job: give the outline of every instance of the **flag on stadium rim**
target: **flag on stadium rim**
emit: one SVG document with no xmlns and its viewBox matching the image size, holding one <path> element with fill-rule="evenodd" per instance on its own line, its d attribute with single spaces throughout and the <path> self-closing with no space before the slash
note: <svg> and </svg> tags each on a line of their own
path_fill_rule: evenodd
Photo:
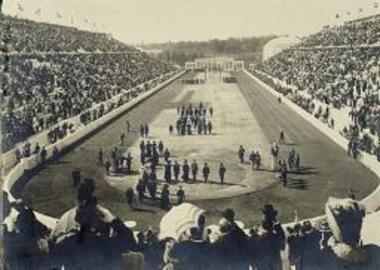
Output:
<svg viewBox="0 0 380 270">
<path fill-rule="evenodd" d="M 57 18 L 62 18 L 62 15 L 58 12 L 56 12 Z"/>
<path fill-rule="evenodd" d="M 22 7 L 21 3 L 17 3 L 17 8 L 19 12 L 23 12 L 24 10 L 23 5 Z"/>
<path fill-rule="evenodd" d="M 375 2 L 374 4 L 374 8 L 378 8 L 378 2 Z"/>
<path fill-rule="evenodd" d="M 41 9 L 39 8 L 35 10 L 34 14 L 37 15 L 41 15 Z"/>
<path fill-rule="evenodd" d="M 339 16 L 341 15 L 337 14 L 335 16 L 337 19 L 341 17 Z"/>
</svg>

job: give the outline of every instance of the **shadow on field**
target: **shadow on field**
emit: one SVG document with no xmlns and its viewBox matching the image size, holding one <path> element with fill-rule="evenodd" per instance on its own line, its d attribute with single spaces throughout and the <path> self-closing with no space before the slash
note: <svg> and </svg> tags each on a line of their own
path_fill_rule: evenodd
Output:
<svg viewBox="0 0 380 270">
<path fill-rule="evenodd" d="M 306 180 L 304 179 L 296 179 L 288 178 L 288 182 L 286 186 L 287 187 L 292 189 L 307 190 L 308 190 L 308 185 Z"/>
<path fill-rule="evenodd" d="M 133 207 L 133 209 L 132 207 L 133 211 L 145 213 L 149 213 L 156 214 L 156 211 L 149 209 L 137 207 Z"/>
<path fill-rule="evenodd" d="M 316 171 L 316 168 L 312 167 L 301 167 L 301 168 L 295 171 L 291 171 L 290 173 L 297 175 L 318 175 L 319 173 L 320 172 Z"/>
</svg>

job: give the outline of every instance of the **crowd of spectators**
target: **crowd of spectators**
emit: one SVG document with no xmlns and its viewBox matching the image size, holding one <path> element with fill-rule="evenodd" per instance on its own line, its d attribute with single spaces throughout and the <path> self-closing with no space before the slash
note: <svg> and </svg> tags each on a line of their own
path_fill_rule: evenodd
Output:
<svg viewBox="0 0 380 270">
<path fill-rule="evenodd" d="M 276 90 L 285 95 L 306 110 L 329 125 L 333 129 L 337 120 L 332 116 L 330 107 L 347 113 L 346 117 L 350 122 L 341 132 L 347 139 L 351 140 L 351 145 L 357 145 L 361 150 L 378 155 L 379 151 L 377 146 L 380 133 L 380 110 L 379 106 L 380 74 L 380 47 L 341 48 L 301 48 L 293 47 L 278 54 L 258 66 L 258 75 L 274 86 Z M 323 44 L 323 38 L 321 34 L 319 43 Z"/>
<path fill-rule="evenodd" d="M 17 266 L 21 269 L 33 266 L 39 269 L 52 269 L 52 267 L 76 269 L 80 266 L 84 269 L 115 269 L 211 269 L 254 269 L 258 270 L 273 269 L 284 269 L 283 265 L 290 264 L 296 269 L 325 269 L 324 267 L 331 269 L 341 269 L 350 262 L 335 256 L 334 243 L 338 242 L 326 219 L 313 224 L 308 220 L 283 226 L 277 219 L 278 212 L 271 203 L 264 205 L 262 209 L 263 218 L 260 224 L 247 228 L 238 220 L 233 209 L 225 209 L 218 224 L 208 224 L 206 212 L 197 217 L 193 227 L 184 230 L 175 238 L 161 235 L 159 230 L 150 227 L 139 231 L 132 231 L 121 220 L 99 205 L 94 195 L 95 185 L 94 180 L 85 178 L 77 187 L 77 206 L 62 216 L 52 231 L 37 220 L 33 209 L 20 202 L 9 203 L 4 193 L 5 217 L 4 227 L 6 246 L 5 260 L 8 267 Z M 359 238 L 352 241 L 351 245 L 360 249 L 360 233 L 361 221 L 355 233 Z M 26 241 L 14 242 L 14 239 L 29 239 L 28 245 L 20 245 Z M 16 257 L 21 247 L 25 256 Z M 12 215 L 12 208 L 19 212 L 18 216 Z M 350 203 L 356 205 L 355 201 L 351 200 Z M 89 256 L 84 260 L 84 256 Z"/>
<path fill-rule="evenodd" d="M 121 43 L 111 40 L 101 34 L 79 31 L 73 28 L 26 21 L 12 18 L 7 18 L 10 25 L 10 38 L 7 44 L 11 50 L 17 49 L 18 53 L 1 55 L 1 71 L 0 76 L 2 92 L 2 115 L 1 119 L 2 147 L 3 152 L 11 149 L 14 145 L 43 130 L 49 129 L 62 120 L 84 113 L 96 104 L 106 101 L 117 95 L 137 86 L 145 84 L 141 87 L 149 87 L 148 82 L 175 70 L 172 66 L 156 60 L 141 52 L 129 49 Z M 100 108 L 98 113 L 92 113 L 91 118 L 97 118 L 104 113 L 104 109 Z M 66 53 L 40 53 L 48 51 L 61 51 Z M 33 55 L 20 53 L 26 51 L 34 51 Z M 87 52 L 76 52 L 80 49 Z M 110 52 L 118 49 L 119 52 Z"/>
<path fill-rule="evenodd" d="M 378 44 L 380 41 L 380 17 L 378 14 L 377 16 L 369 17 L 353 21 L 347 22 L 342 25 L 325 27 L 323 30 L 313 35 L 307 37 L 300 45 L 304 47 L 327 46 L 358 46 Z"/>
<path fill-rule="evenodd" d="M 1 21 L 2 37 L 2 47 L 6 46 L 8 52 L 26 53 L 47 52 L 89 52 L 136 51 L 136 49 L 121 42 L 104 33 L 96 33 L 66 26 L 46 23 L 36 22 L 31 20 L 16 18 L 8 16 L 4 16 Z"/>
</svg>

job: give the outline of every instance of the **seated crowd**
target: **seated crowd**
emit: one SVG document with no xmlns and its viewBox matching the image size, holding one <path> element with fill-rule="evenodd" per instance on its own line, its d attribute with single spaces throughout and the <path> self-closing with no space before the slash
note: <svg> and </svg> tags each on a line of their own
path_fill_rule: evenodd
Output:
<svg viewBox="0 0 380 270">
<path fill-rule="evenodd" d="M 8 52 L 26 53 L 45 52 L 107 52 L 118 51 L 131 52 L 136 51 L 134 48 L 114 39 L 110 35 L 103 33 L 96 33 L 66 26 L 46 23 L 36 22 L 31 20 L 15 18 L 5 15 L 0 23 L 2 31 L 3 41 L 0 45 L 6 46 Z M 4 36 L 6 40 L 4 43 Z"/>
<path fill-rule="evenodd" d="M 336 109 L 346 113 L 346 117 L 351 123 L 340 131 L 349 140 L 351 145 L 358 145 L 359 149 L 371 153 L 377 154 L 380 161 L 380 152 L 377 146 L 380 133 L 380 102 L 378 92 L 380 88 L 380 47 L 364 48 L 314 48 L 302 49 L 293 47 L 276 55 L 260 65 L 255 73 L 278 91 L 286 96 L 316 117 L 322 120 L 334 129 L 336 123 L 330 108 Z M 320 41 L 323 45 L 323 36 L 320 36 Z"/>
<path fill-rule="evenodd" d="M 369 17 L 348 22 L 343 25 L 326 27 L 321 31 L 317 33 L 306 38 L 299 46 L 305 47 L 324 46 L 358 46 L 378 44 L 380 41 L 380 17 L 378 14 L 377 16 Z"/>
<path fill-rule="evenodd" d="M 127 97 L 116 105 L 129 100 L 141 91 L 151 87 L 149 82 L 173 71 L 173 67 L 154 59 L 143 53 L 134 50 L 124 53 L 75 53 L 76 46 L 64 48 L 60 48 L 60 43 L 69 44 L 69 40 L 77 39 L 79 44 L 88 44 L 92 48 L 85 48 L 89 51 L 123 49 L 117 46 L 102 47 L 105 43 L 101 40 L 93 43 L 92 39 L 97 40 L 99 34 L 87 32 L 77 32 L 74 37 L 70 37 L 73 28 L 35 23 L 29 23 L 15 19 L 15 24 L 21 24 L 17 31 L 10 30 L 15 36 L 21 28 L 31 35 L 37 35 L 38 39 L 29 37 L 25 39 L 31 44 L 35 44 L 34 40 L 50 42 L 49 46 L 56 46 L 57 51 L 70 49 L 73 53 L 67 54 L 39 54 L 40 50 L 48 49 L 41 47 L 32 48 L 36 55 L 10 54 L 2 57 L 0 78 L 2 91 L 2 107 L 3 113 L 1 117 L 2 150 L 6 151 L 10 149 L 17 143 L 25 140 L 30 136 L 44 130 L 49 129 L 61 121 L 86 112 L 95 105 L 108 100 L 123 92 Z M 58 36 L 68 36 L 62 40 L 50 36 L 50 32 L 43 28 L 47 28 L 58 32 Z M 103 115 L 105 108 L 99 108 L 97 113 L 91 111 L 91 118 L 95 119 Z M 17 44 L 21 41 L 17 38 L 9 44 L 19 50 L 24 50 Z M 125 91 L 145 83 L 140 89 L 132 94 Z M 103 45 L 97 46 L 99 41 Z M 30 25 L 31 29 L 27 29 Z"/>
</svg>

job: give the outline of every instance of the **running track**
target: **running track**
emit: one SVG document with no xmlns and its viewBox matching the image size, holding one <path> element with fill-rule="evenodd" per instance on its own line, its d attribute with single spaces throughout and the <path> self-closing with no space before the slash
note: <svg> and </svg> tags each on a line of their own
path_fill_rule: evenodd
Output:
<svg viewBox="0 0 380 270">
<path fill-rule="evenodd" d="M 279 217 L 282 222 L 292 221 L 296 209 L 299 219 L 323 214 L 325 202 L 329 196 L 345 197 L 349 189 L 353 189 L 358 198 L 363 198 L 376 188 L 378 182 L 378 178 L 358 162 L 346 156 L 345 151 L 301 117 L 284 104 L 278 104 L 277 98 L 263 88 L 245 74 L 238 73 L 239 87 L 264 133 L 270 141 L 277 141 L 281 130 L 284 130 L 287 139 L 291 145 L 281 148 L 284 153 L 293 147 L 300 153 L 303 169 L 300 174 L 289 174 L 289 186 L 285 188 L 279 183 L 259 192 L 248 195 L 226 199 L 202 201 L 194 202 L 208 211 L 207 217 L 210 223 L 217 222 L 223 209 L 229 207 L 236 210 L 237 218 L 243 221 L 247 225 L 251 225 L 260 221 L 262 216 L 261 209 L 264 203 L 272 203 L 279 211 Z M 38 175 L 34 176 L 26 187 L 23 196 L 38 211 L 58 217 L 75 204 L 74 191 L 71 186 L 71 172 L 74 167 L 80 166 L 85 174 L 96 179 L 97 187 L 96 195 L 102 204 L 124 220 L 137 220 L 140 228 L 147 228 L 147 224 L 158 225 L 160 217 L 163 213 L 158 207 L 147 204 L 138 211 L 131 212 L 125 205 L 124 194 L 109 186 L 103 179 L 103 169 L 95 165 L 98 148 L 108 149 L 119 142 L 119 133 L 125 129 L 125 122 L 128 118 L 136 130 L 128 136 L 127 145 L 131 145 L 138 137 L 137 123 L 152 121 L 162 108 L 169 106 L 177 107 L 172 101 L 182 88 L 178 81 L 173 83 L 136 108 L 126 114 L 103 130 L 63 157 L 61 163 L 57 165 L 51 165 Z M 187 96 L 181 101 L 186 102 Z"/>
</svg>

